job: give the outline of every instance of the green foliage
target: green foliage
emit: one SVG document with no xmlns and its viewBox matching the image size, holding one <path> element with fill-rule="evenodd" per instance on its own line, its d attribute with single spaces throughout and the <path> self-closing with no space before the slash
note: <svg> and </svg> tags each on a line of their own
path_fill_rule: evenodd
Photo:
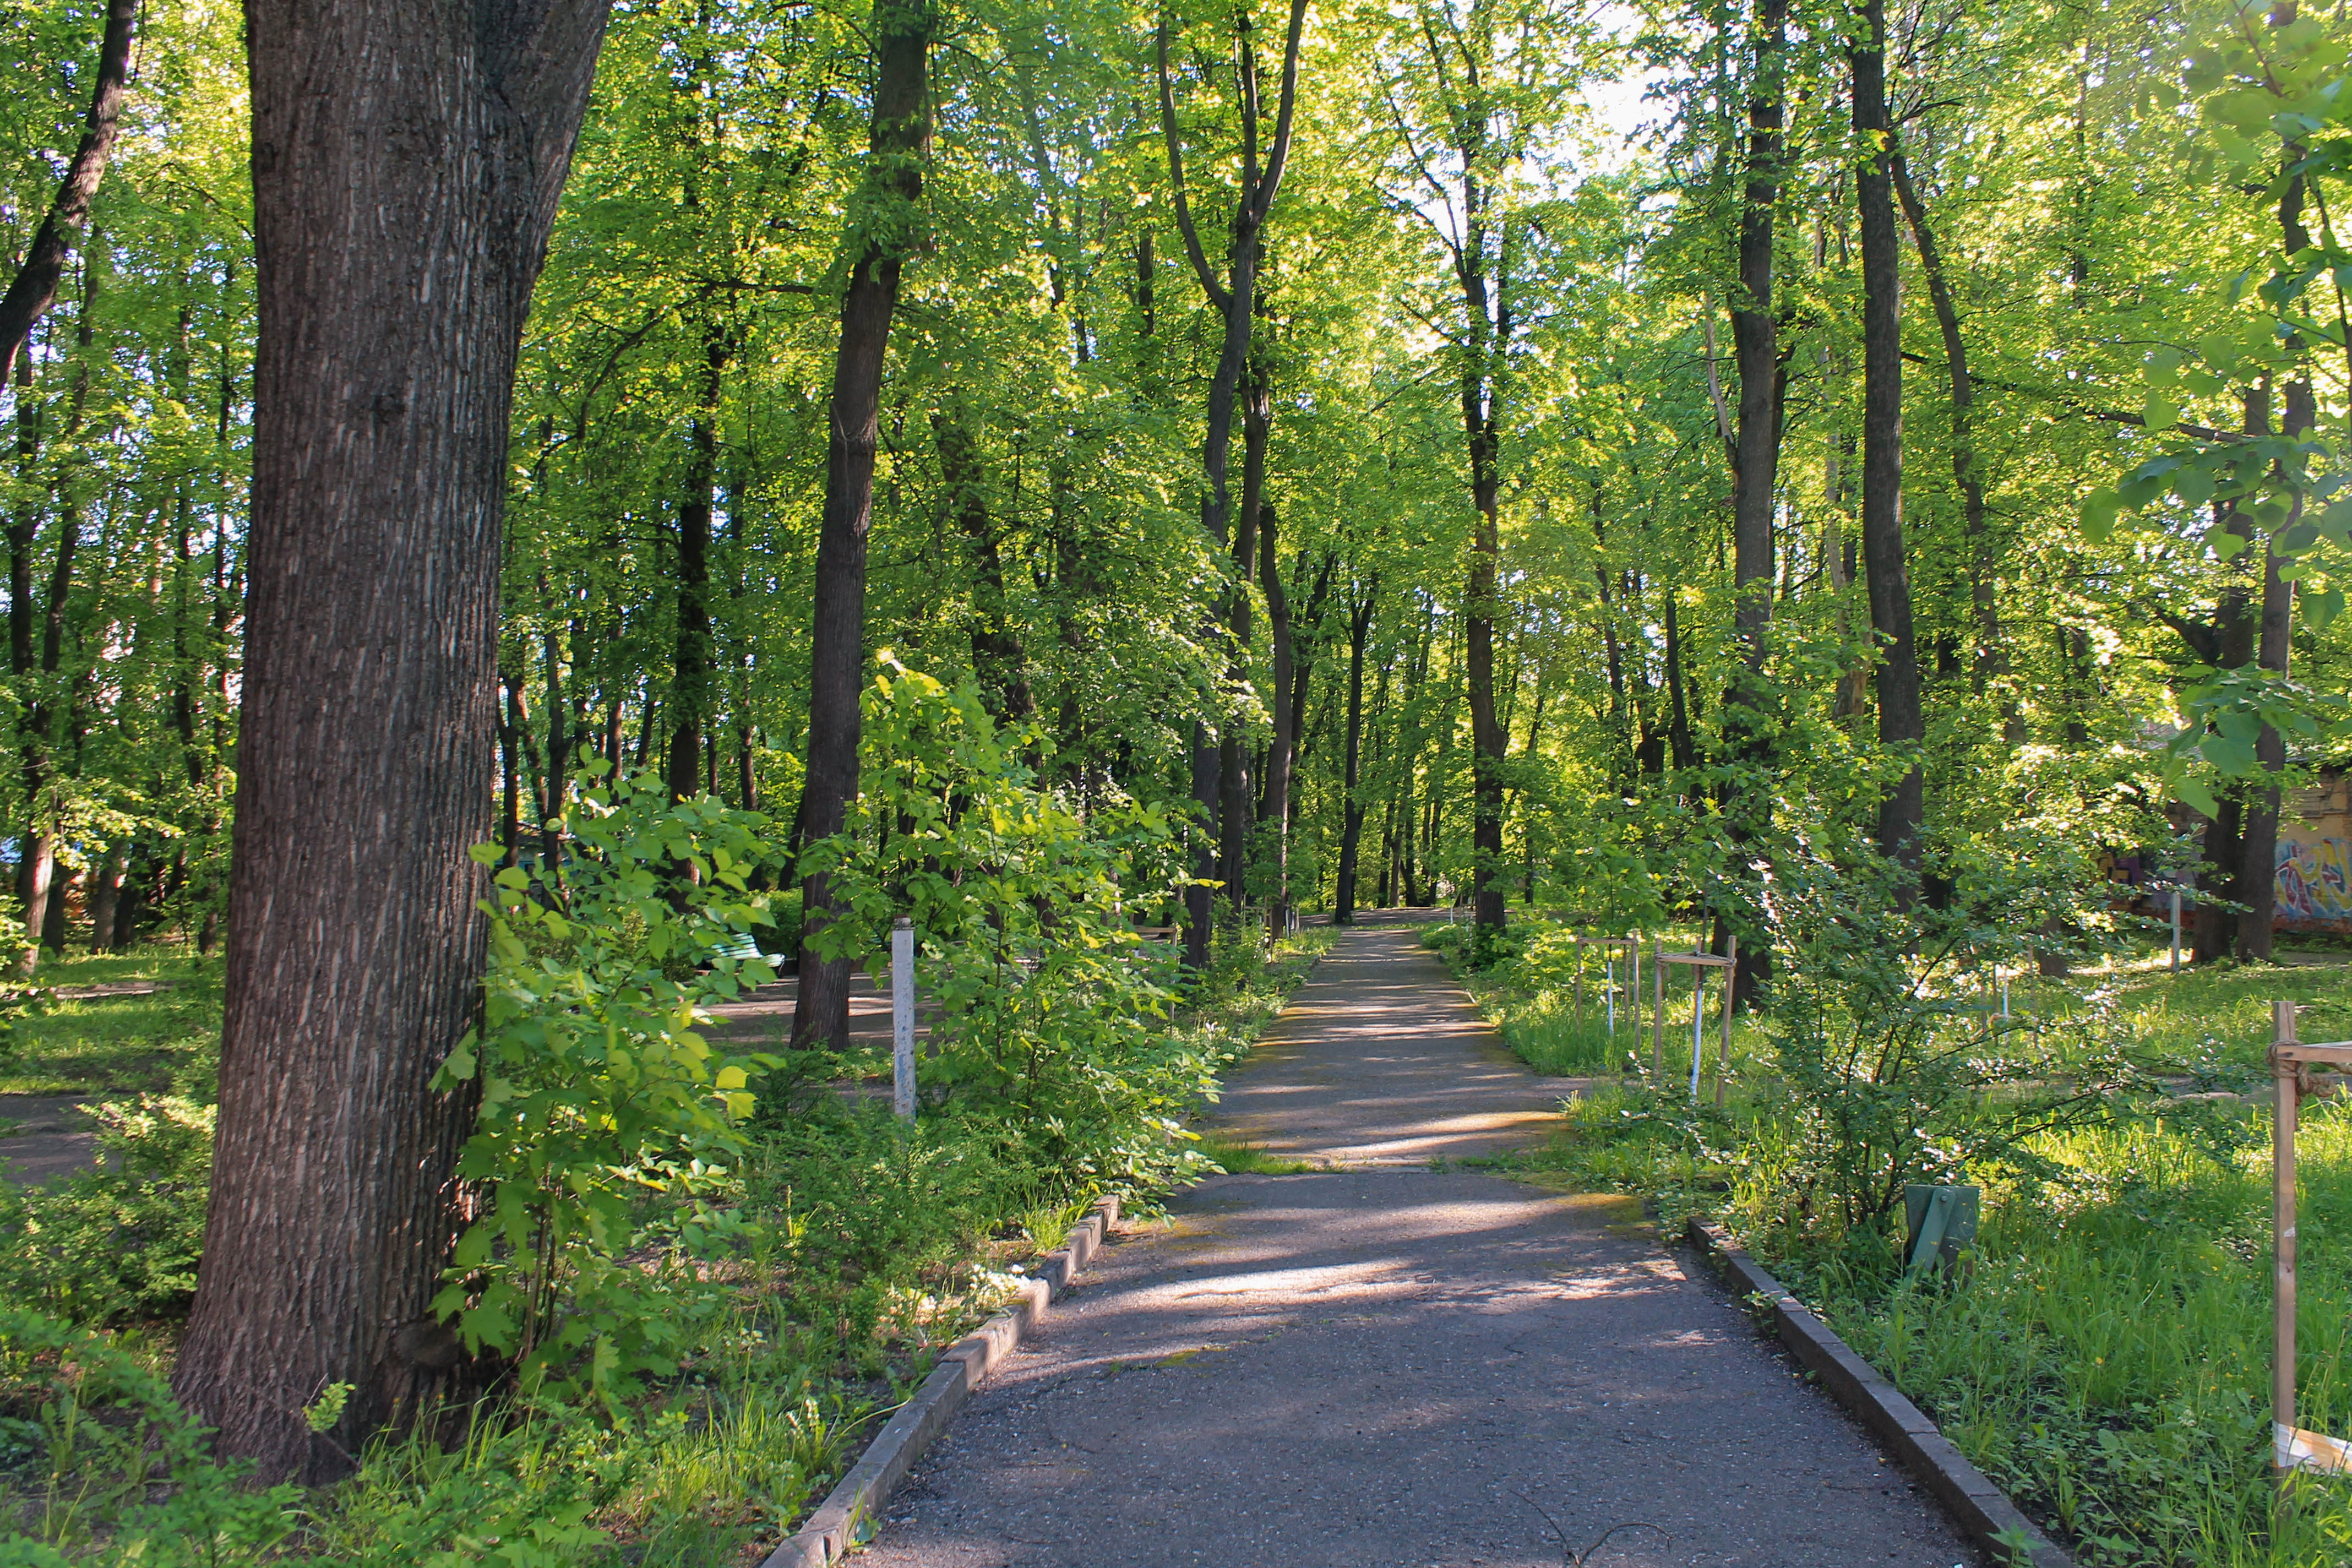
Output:
<svg viewBox="0 0 2352 1568">
<path fill-rule="evenodd" d="M 568 870 L 568 901 L 561 908 L 537 902 L 521 870 L 498 873 L 483 1028 L 454 1051 L 437 1080 L 447 1089 L 480 1080 L 479 1130 L 464 1147 L 458 1173 L 484 1188 L 487 1211 L 460 1238 L 436 1311 L 454 1316 L 468 1345 L 512 1356 L 526 1380 L 619 1397 L 646 1372 L 667 1373 L 698 1309 L 690 1258 L 708 1256 L 738 1231 L 737 1214 L 719 1205 L 753 1099 L 746 1085 L 765 1059 L 717 1054 L 697 1030 L 698 1005 L 772 976 L 767 963 L 713 956 L 760 919 L 762 897 L 748 891 L 750 872 L 769 856 L 762 818 L 708 798 L 674 804 L 651 775 L 584 789 L 571 826 L 583 853 Z M 663 1261 L 649 1266 L 634 1254 L 651 1246 Z"/>
<path fill-rule="evenodd" d="M 1845 1247 L 1879 1245 L 1909 1183 L 1962 1181 L 2009 1166 L 2039 1167 L 2030 1143 L 2038 1134 L 2105 1118 L 2109 1097 L 2137 1088 L 2139 1079 L 2118 1046 L 2099 1037 L 2112 1028 L 2105 1008 L 2074 1018 L 2077 1040 L 2061 1073 L 2054 1050 L 2027 1021 L 1998 1016 L 1989 967 L 2017 959 L 2024 944 L 2012 927 L 1969 919 L 1966 897 L 1953 915 L 1909 907 L 1891 871 L 1790 859 L 1779 867 L 1771 903 L 1776 959 L 1768 1026 L 1776 1089 L 1757 1124 L 1736 1134 L 1743 1179 L 1736 1200 L 1753 1225 L 1782 1233 L 1781 1250 L 1814 1241 Z"/>
<path fill-rule="evenodd" d="M 891 1308 L 893 1294 L 909 1280 L 938 1277 L 968 1260 L 973 1243 L 1044 1194 L 1068 1191 L 1068 1178 L 1059 1172 L 1014 1164 L 987 1126 L 976 1131 L 947 1117 L 926 1117 L 912 1130 L 902 1129 L 885 1104 L 789 1121 L 766 1132 L 748 1176 L 747 1206 L 765 1217 L 795 1315 L 811 1321 L 841 1321 L 854 1338 L 873 1335 Z"/>
<path fill-rule="evenodd" d="M 105 1102 L 90 1109 L 96 1126 L 96 1164 L 36 1186 L 0 1182 L 0 1295 L 77 1323 L 94 1326 L 182 1316 L 193 1298 L 203 1237 L 212 1156 L 213 1110 L 176 1097 L 142 1096 L 135 1102 Z"/>
<path fill-rule="evenodd" d="M 0 1309 L 0 1564 L 18 1568 L 217 1568 L 221 1563 L 258 1562 L 297 1529 L 301 1492 L 289 1485 L 258 1489 L 245 1483 L 244 1468 L 215 1463 L 202 1432 L 182 1414 L 162 1377 L 105 1338 L 16 1307 Z"/>
<path fill-rule="evenodd" d="M 1020 1163 L 1055 1171 L 1099 1191 L 1158 1184 L 1181 1171 L 1179 1118 L 1212 1086 L 1214 1063 L 1169 1027 L 1171 955 L 1140 941 L 1136 918 L 1172 904 L 1178 887 L 1176 828 L 1161 809 L 1131 802 L 1102 802 L 1084 816 L 1034 778 L 997 731 L 971 682 L 950 688 L 888 658 L 863 700 L 867 766 L 859 822 L 841 837 L 809 847 L 803 865 L 830 873 L 845 910 L 814 939 L 823 952 L 866 958 L 882 952 L 894 918 L 910 918 L 920 946 L 917 970 L 930 1010 L 931 1048 L 920 1076 L 932 1102 L 992 1123 L 1006 1144 L 1028 1146 Z"/>
</svg>

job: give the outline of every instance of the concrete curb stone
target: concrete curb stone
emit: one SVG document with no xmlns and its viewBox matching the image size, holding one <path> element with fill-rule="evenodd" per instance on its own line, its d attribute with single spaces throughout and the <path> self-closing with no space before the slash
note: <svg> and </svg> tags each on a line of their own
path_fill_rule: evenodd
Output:
<svg viewBox="0 0 2352 1568">
<path fill-rule="evenodd" d="M 1776 1333 L 1805 1368 L 1936 1496 L 1962 1531 L 1997 1564 L 2017 1562 L 2000 1538 L 2026 1539 L 2031 1568 L 2074 1568 L 2071 1557 L 2047 1537 L 1941 1434 L 1935 1423 L 1867 1363 L 1718 1227 L 1692 1215 L 1686 1222 L 1686 1236 L 1741 1297 L 1760 1296 L 1769 1304 Z"/>
<path fill-rule="evenodd" d="M 1054 1298 L 1069 1290 L 1118 1220 L 1118 1199 L 1105 1196 L 1072 1231 L 1065 1247 L 1048 1256 L 1009 1306 L 949 1348 L 921 1387 L 897 1410 L 857 1462 L 797 1530 L 764 1559 L 761 1568 L 829 1568 L 871 1537 L 876 1516 L 918 1460 L 945 1430 L 967 1397 L 1013 1352 L 1047 1313 Z"/>
</svg>

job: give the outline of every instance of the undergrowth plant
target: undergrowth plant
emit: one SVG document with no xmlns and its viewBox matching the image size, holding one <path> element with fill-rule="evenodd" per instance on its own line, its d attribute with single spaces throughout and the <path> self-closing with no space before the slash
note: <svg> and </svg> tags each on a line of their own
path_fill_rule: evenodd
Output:
<svg viewBox="0 0 2352 1568">
<path fill-rule="evenodd" d="M 569 865 L 560 903 L 514 867 L 496 874 L 483 1026 L 453 1051 L 436 1081 L 446 1089 L 480 1079 L 478 1128 L 460 1154 L 459 1175 L 485 1194 L 484 1212 L 460 1237 L 435 1310 L 453 1320 L 468 1348 L 510 1358 L 527 1383 L 622 1397 L 645 1373 L 668 1373 L 696 1319 L 712 1310 L 700 1265 L 741 1230 L 727 1174 L 745 1147 L 741 1123 L 753 1106 L 749 1079 L 767 1060 L 717 1052 L 698 1030 L 701 1004 L 734 996 L 744 984 L 773 978 L 767 963 L 718 955 L 762 915 L 748 878 L 772 852 L 761 836 L 767 819 L 707 797 L 675 803 L 654 775 L 603 782 L 596 763 L 570 825 L 582 853 Z"/>
<path fill-rule="evenodd" d="M 1138 918 L 1172 903 L 1181 882 L 1177 826 L 1160 808 L 1127 800 L 1098 801 L 1085 814 L 1038 782 L 1020 753 L 1035 737 L 1001 734 L 970 681 L 952 688 L 887 657 L 864 698 L 865 733 L 871 755 L 857 821 L 842 836 L 809 847 L 803 863 L 827 873 L 844 908 L 814 939 L 831 955 L 870 959 L 883 950 L 895 917 L 912 920 L 932 1036 L 922 1075 L 931 1103 L 991 1127 L 999 1142 L 1074 1185 L 1100 1190 L 1161 1184 L 1185 1170 L 1181 1116 L 1213 1083 L 1215 1062 L 1168 1026 L 1174 996 L 1171 954 L 1141 940 Z"/>
</svg>

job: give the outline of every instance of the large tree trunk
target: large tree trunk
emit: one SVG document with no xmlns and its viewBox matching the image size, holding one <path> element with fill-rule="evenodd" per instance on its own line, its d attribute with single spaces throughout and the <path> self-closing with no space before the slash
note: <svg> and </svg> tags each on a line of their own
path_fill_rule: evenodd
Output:
<svg viewBox="0 0 2352 1568">
<path fill-rule="evenodd" d="M 888 333 L 900 285 L 903 252 L 870 238 L 853 265 L 842 307 L 842 324 L 831 392 L 826 483 L 814 572 L 808 749 L 800 820 L 810 843 L 842 832 L 858 790 L 865 593 L 880 394 Z M 867 179 L 870 195 L 897 205 L 903 221 L 882 225 L 878 232 L 900 234 L 913 225 L 929 137 L 929 48 L 939 18 L 929 0 L 876 0 L 873 23 L 877 66 Z M 852 957 L 824 958 L 814 944 L 836 904 L 823 871 L 802 877 L 804 921 L 792 1042 L 846 1048 Z"/>
<path fill-rule="evenodd" d="M 1475 512 L 1465 604 L 1465 668 L 1473 740 L 1473 846 L 1475 858 L 1471 889 L 1476 926 L 1482 932 L 1500 933 L 1505 922 L 1503 846 L 1503 760 L 1507 739 L 1496 711 L 1493 638 L 1499 614 L 1499 398 L 1487 367 L 1481 365 L 1475 376 L 1466 376 L 1462 398 L 1469 444 L 1473 498 Z M 1483 317 L 1483 297 L 1474 304 Z M 1507 343 L 1507 327 L 1497 339 Z"/>
<path fill-rule="evenodd" d="M 1254 637 L 1252 603 L 1247 585 L 1256 567 L 1271 417 L 1271 392 L 1262 354 L 1250 355 L 1241 395 L 1244 438 L 1243 481 L 1232 553 L 1233 576 L 1227 605 L 1229 636 L 1227 679 L 1236 689 L 1247 680 Z M 1227 900 L 1237 916 L 1245 909 L 1254 820 L 1255 793 L 1244 726 L 1237 719 L 1228 719 L 1220 748 L 1221 790 L 1220 875 Z"/>
<path fill-rule="evenodd" d="M 2275 900 L 2276 847 L 2282 802 L 2281 786 L 2274 782 L 2247 790 L 2234 900 L 2245 907 L 2237 917 L 2237 954 L 2241 959 L 2268 962 L 2272 958 Z M 2279 557 L 2266 539 L 2263 546 L 2263 583 L 2257 655 L 2259 667 L 2284 676 L 2288 672 L 2294 585 L 2281 578 Z M 2257 760 L 2264 773 L 2274 777 L 2285 768 L 2284 739 L 2274 727 L 2263 724 L 2257 738 Z M 2307 387 L 2288 388 L 2285 426 L 2290 435 L 2300 434 L 2294 419 L 2297 390 L 2306 409 L 2310 400 Z"/>
<path fill-rule="evenodd" d="M 1880 850 L 1896 862 L 1915 892 L 1920 866 L 1925 782 L 1916 753 L 1926 736 L 1901 512 L 1902 459 L 1899 240 L 1892 189 L 1891 153 L 1895 139 L 1885 96 L 1885 0 L 1867 0 L 1862 10 L 1864 42 L 1848 55 L 1853 88 L 1852 122 L 1859 141 L 1878 150 L 1856 171 L 1856 188 L 1864 288 L 1864 392 L 1861 532 L 1873 625 L 1879 645 L 1875 680 L 1880 742 L 1891 751 L 1912 754 L 1911 764 L 1880 804 L 1877 837 Z"/>
<path fill-rule="evenodd" d="M 198 1292 L 173 1373 L 174 1393 L 226 1454 L 257 1459 L 261 1479 L 320 1481 L 346 1470 L 367 1433 L 425 1409 L 438 1378 L 430 1307 L 457 1225 L 454 1159 L 475 1122 L 475 1096 L 430 1087 L 449 1051 L 478 1017 L 483 958 L 482 873 L 467 852 L 488 836 L 493 793 L 498 595 L 511 394 L 520 341 L 608 14 L 604 1 L 330 4 L 325 0 L 253 0 L 248 8 L 259 309 L 248 591 L 218 1130 Z M 341 1420 L 314 1436 L 301 1412 L 333 1383 L 352 1385 Z"/>
</svg>

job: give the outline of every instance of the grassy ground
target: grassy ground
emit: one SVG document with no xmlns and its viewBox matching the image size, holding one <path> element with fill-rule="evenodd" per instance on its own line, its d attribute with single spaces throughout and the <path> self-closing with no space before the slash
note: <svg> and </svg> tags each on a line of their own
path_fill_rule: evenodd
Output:
<svg viewBox="0 0 2352 1568">
<path fill-rule="evenodd" d="M 1938 1420 L 1960 1448 L 2095 1568 L 2320 1568 L 2352 1561 L 2352 1486 L 2314 1482 L 2290 1514 L 2273 1514 L 2269 1468 L 2269 1107 L 2235 1096 L 2118 1103 L 2086 1125 L 2032 1140 L 2027 1163 L 1971 1173 L 1984 1187 L 1984 1220 L 1965 1276 L 1906 1282 L 1885 1244 L 1872 1237 L 1800 1240 L 1763 1220 L 1780 1200 L 1769 1173 L 1785 1167 L 1792 1123 L 1759 1026 L 1735 1032 L 1732 1105 L 1719 1120 L 1684 1109 L 1690 1040 L 1687 1005 L 1669 1014 L 1664 1094 L 1615 1074 L 1571 1105 L 1560 1133 L 1524 1163 L 1545 1181 L 1643 1194 L 1673 1228 L 1693 1210 L 1721 1215 L 1857 1349 Z M 2352 1037 L 2352 969 L 2253 966 L 2167 973 L 2161 952 L 2056 981 L 2014 980 L 2011 1007 L 2038 1019 L 2044 1042 L 2089 1058 L 2095 1032 L 2121 1030 L 2142 1068 L 2233 1089 L 2255 1089 L 2273 997 L 2302 1002 L 2305 1039 Z M 2308 1108 L 2301 1144 L 2300 1385 L 2303 1426 L 2352 1436 L 2352 1105 L 2337 1100 Z M 1577 1032 L 1522 967 L 1506 966 L 1475 987 L 1517 1051 L 1540 1068 L 1602 1073 L 1623 1058 L 1590 1027 Z"/>
<path fill-rule="evenodd" d="M 16 1015 L 9 1039 L 0 1045 L 0 1094 L 129 1094 L 184 1089 L 189 1075 L 209 1071 L 220 1021 L 219 960 L 196 957 L 189 948 L 145 944 L 127 953 L 45 958 L 35 982 L 45 993 L 29 1011 Z M 165 987 L 144 994 L 58 998 L 53 993 L 128 982 L 151 982 Z"/>
</svg>

